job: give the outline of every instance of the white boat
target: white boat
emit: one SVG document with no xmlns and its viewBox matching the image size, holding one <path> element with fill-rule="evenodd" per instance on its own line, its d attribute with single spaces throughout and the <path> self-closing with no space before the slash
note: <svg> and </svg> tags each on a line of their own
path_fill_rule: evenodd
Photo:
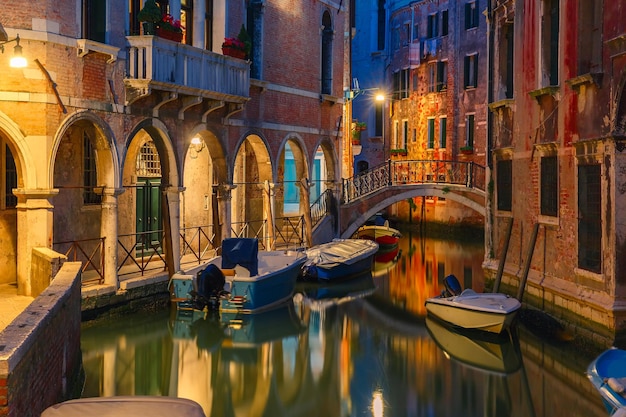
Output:
<svg viewBox="0 0 626 417">
<path fill-rule="evenodd" d="M 304 278 L 309 278 L 327 281 L 337 280 L 355 276 L 371 270 L 374 256 L 378 250 L 378 244 L 372 240 L 354 239 L 335 239 L 330 242 L 318 245 L 306 250 L 307 259 L 303 266 L 302 270 Z"/>
<path fill-rule="evenodd" d="M 114 397 L 92 397 L 66 401 L 49 407 L 41 413 L 41 417 L 73 417 L 96 416 L 125 417 L 205 417 L 205 413 L 199 404 L 189 399 L 157 396 L 118 396 Z"/>
<path fill-rule="evenodd" d="M 454 326 L 462 328 L 480 330 L 495 333 L 500 333 L 508 329 L 512 324 L 521 304 L 517 299 L 501 293 L 477 293 L 470 289 L 466 289 L 461 292 L 459 283 L 454 275 L 450 275 L 443 280 L 447 290 L 439 296 L 428 298 L 425 304 L 428 313 Z"/>
<path fill-rule="evenodd" d="M 297 278 L 306 259 L 306 253 L 294 251 L 258 251 L 258 240 L 251 238 L 232 238 L 222 241 L 222 255 L 212 258 L 208 263 L 183 273 L 174 274 L 171 281 L 172 299 L 179 309 L 196 309 L 213 308 L 225 312 L 257 313 L 277 306 L 291 299 L 293 295 Z"/>
</svg>

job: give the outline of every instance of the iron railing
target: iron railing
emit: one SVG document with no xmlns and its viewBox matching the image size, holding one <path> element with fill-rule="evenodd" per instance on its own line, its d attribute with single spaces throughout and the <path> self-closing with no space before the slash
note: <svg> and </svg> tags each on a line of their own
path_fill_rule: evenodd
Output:
<svg viewBox="0 0 626 417">
<path fill-rule="evenodd" d="M 324 217 L 331 212 L 334 197 L 331 189 L 327 189 L 311 204 L 310 209 L 311 216 L 312 226 L 314 226 Z"/>
<path fill-rule="evenodd" d="M 390 161 L 362 172 L 352 177 L 343 180 L 342 189 L 342 203 L 346 204 L 355 200 L 391 186 L 402 185 L 433 184 L 443 184 L 462 185 L 469 188 L 475 188 L 485 192 L 485 167 L 470 161 L 420 160 Z"/>
<path fill-rule="evenodd" d="M 53 243 L 54 250 L 67 256 L 68 260 L 73 262 L 82 261 L 81 273 L 88 271 L 95 271 L 95 274 L 80 274 L 83 276 L 82 283 L 91 283 L 95 281 L 99 284 L 104 283 L 104 247 L 105 237 L 100 238 L 86 239 L 73 241 L 57 242 Z"/>
</svg>

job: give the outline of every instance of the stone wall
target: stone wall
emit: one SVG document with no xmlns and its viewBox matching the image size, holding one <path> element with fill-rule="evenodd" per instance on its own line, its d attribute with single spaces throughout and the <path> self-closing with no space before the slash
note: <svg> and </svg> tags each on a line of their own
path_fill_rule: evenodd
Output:
<svg viewBox="0 0 626 417">
<path fill-rule="evenodd" d="M 0 415 L 12 417 L 37 417 L 48 406 L 72 397 L 75 387 L 80 386 L 81 366 L 80 335 L 81 317 L 80 313 L 81 297 L 80 262 L 66 262 L 49 286 L 0 335 Z"/>
</svg>

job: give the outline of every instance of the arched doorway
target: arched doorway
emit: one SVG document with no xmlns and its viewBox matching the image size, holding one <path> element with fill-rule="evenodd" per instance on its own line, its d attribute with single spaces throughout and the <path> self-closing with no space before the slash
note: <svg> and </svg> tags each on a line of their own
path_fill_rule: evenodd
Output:
<svg viewBox="0 0 626 417">
<path fill-rule="evenodd" d="M 212 250 L 220 246 L 223 234 L 222 227 L 225 223 L 224 214 L 226 205 L 218 189 L 226 183 L 228 176 L 228 170 L 224 155 L 224 151 L 218 139 L 211 131 L 201 130 L 192 136 L 185 156 L 183 182 L 184 190 L 181 194 L 181 242 L 183 255 L 196 255 L 195 258 L 201 258 L 213 253 Z M 189 256 L 189 261 L 193 260 L 194 256 Z"/>
<path fill-rule="evenodd" d="M 157 118 L 145 121 L 136 127 L 129 138 L 122 174 L 122 186 L 125 191 L 119 197 L 118 233 L 120 262 L 118 274 L 135 273 L 138 268 L 143 272 L 153 269 L 162 268 L 165 262 L 170 272 L 180 269 L 179 216 L 179 197 L 180 189 L 178 173 L 172 144 L 168 136 L 166 128 Z"/>
<path fill-rule="evenodd" d="M 270 193 L 273 193 L 272 172 L 272 162 L 265 142 L 257 135 L 249 135 L 242 142 L 237 152 L 233 169 L 233 183 L 235 187 L 232 193 L 231 210 L 231 227 L 233 236 L 242 237 L 258 237 L 262 246 L 266 248 L 268 240 L 272 240 L 273 227 L 272 220 L 275 216 L 275 208 L 270 205 Z"/>
<path fill-rule="evenodd" d="M 12 144 L 0 129 L 0 164 L 3 180 L 0 185 L 0 284 L 14 284 L 17 280 L 17 239 L 18 235 L 17 224 L 17 197 L 12 193 L 13 189 L 18 188 L 18 173 L 14 155 L 10 145 Z"/>
</svg>

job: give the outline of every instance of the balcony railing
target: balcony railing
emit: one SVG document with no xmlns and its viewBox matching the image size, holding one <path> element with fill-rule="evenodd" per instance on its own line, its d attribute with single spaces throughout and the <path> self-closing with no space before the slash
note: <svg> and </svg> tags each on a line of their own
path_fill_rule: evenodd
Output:
<svg viewBox="0 0 626 417">
<path fill-rule="evenodd" d="M 162 39 L 156 36 L 128 36 L 129 54 L 126 83 L 128 99 L 129 103 L 143 96 L 150 94 L 152 90 L 166 91 L 216 100 L 238 103 L 243 103 L 249 98 L 250 78 L 250 63 L 241 59 L 237 59 L 187 45 Z"/>
</svg>

